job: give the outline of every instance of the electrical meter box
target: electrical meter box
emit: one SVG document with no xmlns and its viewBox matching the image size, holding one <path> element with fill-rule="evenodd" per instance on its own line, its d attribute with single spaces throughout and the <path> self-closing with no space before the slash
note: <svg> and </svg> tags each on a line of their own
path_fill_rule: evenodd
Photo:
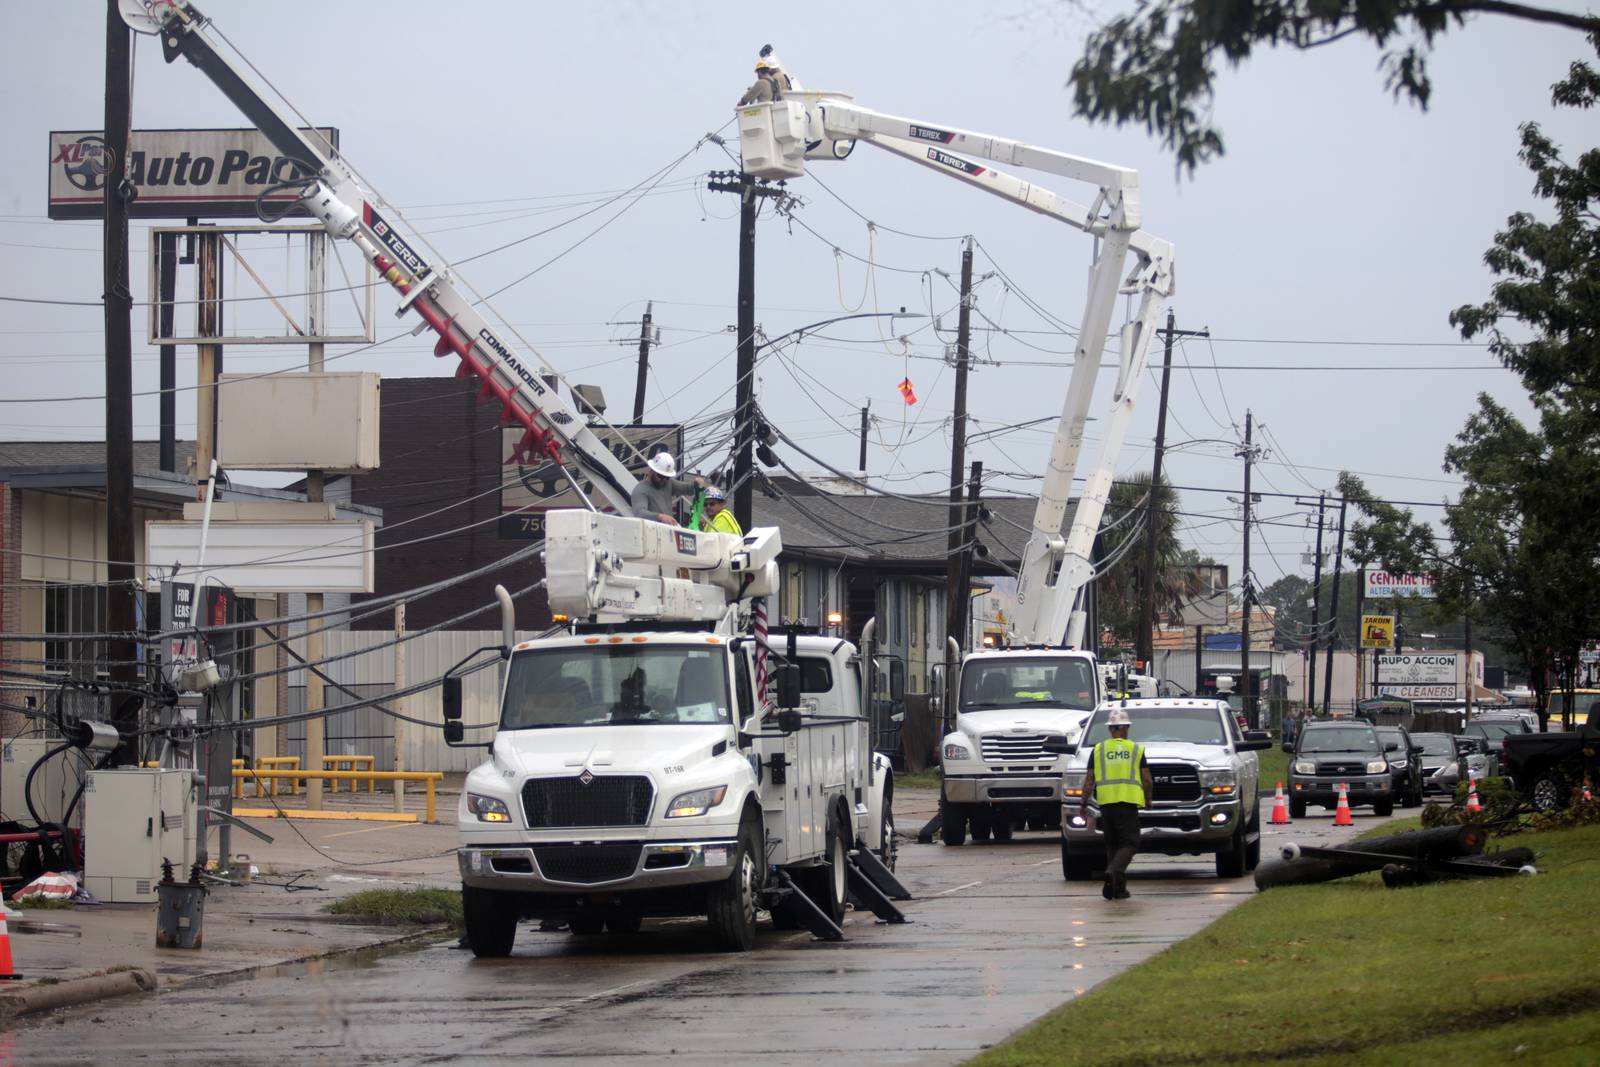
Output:
<svg viewBox="0 0 1600 1067">
<path fill-rule="evenodd" d="M 0 744 L 0 819 L 31 824 L 35 821 L 28 806 L 24 791 L 30 769 L 49 752 L 64 744 L 60 738 L 17 737 L 4 739 Z M 31 796 L 40 821 L 60 823 L 78 782 L 77 769 L 82 762 L 79 753 L 70 749 L 54 755 L 40 766 L 33 778 Z"/>
<path fill-rule="evenodd" d="M 193 770 L 126 768 L 94 771 L 88 776 L 84 797 L 85 888 L 102 902 L 156 903 L 163 859 L 172 862 L 175 878 L 185 881 L 196 856 L 197 803 Z"/>
<path fill-rule="evenodd" d="M 804 176 L 806 145 L 805 135 L 806 119 L 805 108 L 799 101 L 781 100 L 772 102 L 749 105 L 738 108 L 741 162 L 743 171 L 756 177 L 778 179 Z"/>
</svg>

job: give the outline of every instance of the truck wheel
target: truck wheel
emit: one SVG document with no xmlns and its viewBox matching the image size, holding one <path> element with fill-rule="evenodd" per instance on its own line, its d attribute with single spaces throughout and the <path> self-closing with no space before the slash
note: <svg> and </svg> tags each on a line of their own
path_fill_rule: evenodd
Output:
<svg viewBox="0 0 1600 1067">
<path fill-rule="evenodd" d="M 1530 793 L 1531 804 L 1537 811 L 1546 812 L 1561 808 L 1566 805 L 1567 797 L 1563 784 L 1550 771 L 1542 771 L 1536 775 Z"/>
<path fill-rule="evenodd" d="M 1231 848 L 1225 852 L 1218 852 L 1215 857 L 1215 869 L 1218 878 L 1232 879 L 1243 877 L 1246 873 L 1248 860 L 1245 827 L 1242 820 L 1236 828 L 1231 840 Z"/>
<path fill-rule="evenodd" d="M 708 894 L 708 916 L 714 940 L 722 950 L 734 952 L 748 951 L 754 946 L 756 927 L 756 904 L 763 882 L 763 854 L 759 841 L 758 820 L 748 815 L 742 820 L 738 846 L 732 860 L 732 870 L 728 878 L 713 885 Z"/>
<path fill-rule="evenodd" d="M 965 808 L 960 805 L 944 803 L 941 826 L 941 840 L 945 846 L 961 846 L 966 842 L 967 814 Z"/>
<path fill-rule="evenodd" d="M 794 871 L 795 881 L 817 907 L 837 925 L 842 925 L 848 893 L 847 883 L 848 839 L 845 827 L 839 820 L 836 809 L 830 812 L 827 820 L 825 864 Z"/>
<path fill-rule="evenodd" d="M 1387 800 L 1374 802 L 1374 814 L 1380 817 L 1387 817 L 1392 815 L 1394 810 L 1394 803 L 1392 799 Z"/>
<path fill-rule="evenodd" d="M 1307 804 L 1305 800 L 1301 799 L 1290 799 L 1289 804 L 1290 814 L 1292 819 L 1302 819 L 1306 817 L 1307 811 Z"/>
<path fill-rule="evenodd" d="M 469 946 L 476 958 L 501 958 L 511 955 L 519 916 L 514 900 L 505 894 L 470 886 L 463 886 L 463 901 L 464 923 Z"/>
<path fill-rule="evenodd" d="M 1247 872 L 1253 871 L 1259 866 L 1261 850 L 1260 823 L 1259 811 L 1258 809 L 1247 831 L 1257 834 L 1255 838 L 1246 848 L 1245 868 Z"/>
<path fill-rule="evenodd" d="M 994 813 L 991 817 L 991 828 L 994 840 L 999 841 L 1010 841 L 1013 836 L 1013 827 L 1008 816 L 1003 813 Z"/>
<path fill-rule="evenodd" d="M 898 841 L 896 837 L 892 808 L 892 787 L 885 791 L 880 819 L 880 845 L 876 856 L 884 866 L 892 872 L 896 866 L 898 854 Z"/>
<path fill-rule="evenodd" d="M 974 842 L 989 842 L 995 819 L 991 812 L 979 808 L 972 811 L 968 818 L 969 829 Z"/>
<path fill-rule="evenodd" d="M 1095 862 L 1099 857 L 1092 851 L 1073 849 L 1063 837 L 1061 844 L 1061 855 L 1063 875 L 1064 879 L 1070 881 L 1081 881 L 1090 880 L 1093 876 Z"/>
</svg>

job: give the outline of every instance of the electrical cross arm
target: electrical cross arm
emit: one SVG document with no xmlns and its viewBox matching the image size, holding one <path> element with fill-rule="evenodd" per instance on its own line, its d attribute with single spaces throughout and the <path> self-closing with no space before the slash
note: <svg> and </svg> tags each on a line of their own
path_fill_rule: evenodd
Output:
<svg viewBox="0 0 1600 1067">
<path fill-rule="evenodd" d="M 183 57 L 205 74 L 284 155 L 310 169 L 298 194 L 301 205 L 335 238 L 349 240 L 400 296 L 396 317 L 413 308 L 438 337 L 433 354 L 459 358 L 458 377 L 474 376 L 480 381 L 480 399 L 495 399 L 502 405 L 501 424 L 523 428 L 510 461 L 532 465 L 557 464 L 586 497 L 591 488 L 610 506 L 626 512 L 636 479 L 588 424 L 587 418 L 544 378 L 557 376 L 549 367 L 525 361 L 452 282 L 449 267 L 422 256 L 381 211 L 353 173 L 330 147 L 319 145 L 259 92 L 233 61 L 219 51 L 207 30 L 210 21 L 187 0 L 118 0 L 123 20 L 137 32 L 159 35 L 167 63 Z"/>
<path fill-rule="evenodd" d="M 1173 245 L 1140 229 L 1141 208 L 1136 170 L 995 136 L 876 112 L 831 92 L 794 92 L 782 100 L 738 108 L 744 169 L 761 177 L 802 177 L 807 161 L 847 159 L 855 143 L 870 144 L 1074 228 L 1099 240 L 1061 416 L 1053 439 L 1030 534 L 1018 574 L 1018 606 L 1012 614 L 1012 636 L 1021 643 L 1081 645 L 1086 614 L 1076 607 L 1086 584 L 1095 577 L 1090 558 L 1157 324 L 1174 289 Z M 1117 380 L 1101 446 L 1065 538 L 1062 531 L 1098 372 L 1118 294 L 1136 296 L 1138 305 L 1121 328 Z M 1081 204 L 979 160 L 1004 163 L 1055 174 L 1092 185 L 1097 192 L 1091 205 Z M 1130 252 L 1135 264 L 1123 273 Z"/>
</svg>

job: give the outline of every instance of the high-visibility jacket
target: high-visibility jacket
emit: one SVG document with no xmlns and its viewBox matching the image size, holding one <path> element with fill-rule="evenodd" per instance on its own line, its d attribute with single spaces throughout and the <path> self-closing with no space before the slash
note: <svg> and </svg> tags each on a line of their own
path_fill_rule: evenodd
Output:
<svg viewBox="0 0 1600 1067">
<path fill-rule="evenodd" d="M 1146 800 L 1139 770 L 1144 759 L 1143 746 L 1127 739 L 1109 738 L 1094 745 L 1092 755 L 1095 801 L 1102 806 L 1113 803 L 1131 803 L 1144 807 Z"/>
<path fill-rule="evenodd" d="M 729 508 L 725 507 L 705 526 L 709 531 L 730 534 L 737 536 L 742 536 L 742 530 L 732 512 Z"/>
</svg>

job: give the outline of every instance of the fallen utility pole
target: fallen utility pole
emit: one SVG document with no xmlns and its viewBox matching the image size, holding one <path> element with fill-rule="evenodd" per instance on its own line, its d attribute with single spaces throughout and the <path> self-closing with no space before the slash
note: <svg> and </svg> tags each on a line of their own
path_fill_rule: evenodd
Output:
<svg viewBox="0 0 1600 1067">
<path fill-rule="evenodd" d="M 753 524 L 754 373 L 755 365 L 755 226 L 760 199 L 786 196 L 782 181 L 774 184 L 741 172 L 713 171 L 707 187 L 713 191 L 738 193 L 740 197 L 740 236 L 738 266 L 736 390 L 733 514 L 742 529 L 749 530 Z"/>
<path fill-rule="evenodd" d="M 961 483 L 965 465 L 968 375 L 970 362 L 970 319 L 972 284 L 973 242 L 970 236 L 965 243 L 962 256 L 956 358 L 948 521 L 947 560 L 947 638 L 954 638 L 964 651 L 968 648 L 966 579 L 962 573 L 970 574 L 965 548 L 967 533 L 963 512 Z"/>
<path fill-rule="evenodd" d="M 1179 330 L 1175 328 L 1175 312 L 1169 308 L 1165 327 L 1162 333 L 1164 340 L 1163 364 L 1150 494 L 1146 512 L 1146 526 L 1144 550 L 1145 563 L 1142 578 L 1140 620 L 1137 636 L 1136 658 L 1143 662 L 1145 674 L 1152 673 L 1156 589 L 1155 574 L 1156 558 L 1158 493 L 1162 483 L 1162 468 L 1164 456 L 1170 373 L 1174 339 L 1178 337 L 1209 337 L 1209 330 Z"/>
<path fill-rule="evenodd" d="M 1450 861 L 1481 853 L 1488 839 L 1487 830 L 1481 825 L 1467 824 L 1415 831 L 1360 841 L 1358 850 L 1352 844 L 1319 849 L 1286 844 L 1281 858 L 1263 862 L 1255 871 L 1254 880 L 1258 889 L 1325 882 L 1359 873 L 1381 870 L 1386 864 L 1408 861 Z"/>
</svg>

